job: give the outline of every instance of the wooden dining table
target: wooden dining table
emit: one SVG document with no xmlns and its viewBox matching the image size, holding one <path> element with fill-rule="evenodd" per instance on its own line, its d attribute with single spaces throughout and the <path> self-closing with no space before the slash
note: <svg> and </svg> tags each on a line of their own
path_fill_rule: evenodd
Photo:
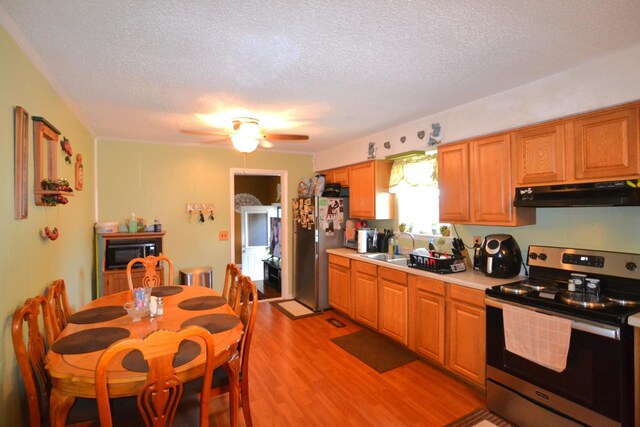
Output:
<svg viewBox="0 0 640 427">
<path fill-rule="evenodd" d="M 160 316 L 142 318 L 136 321 L 122 308 L 124 304 L 133 299 L 130 290 L 94 299 L 71 316 L 68 323 L 47 353 L 45 366 L 51 378 L 52 386 L 50 397 L 50 418 L 52 426 L 65 426 L 68 412 L 76 398 L 96 398 L 95 371 L 100 356 L 111 343 L 123 338 L 142 338 L 157 330 L 177 330 L 193 324 L 205 327 L 213 335 L 215 347 L 215 365 L 229 367 L 230 383 L 236 383 L 239 370 L 239 357 L 233 357 L 244 328 L 238 317 L 224 299 L 213 290 L 202 286 L 164 286 L 153 289 L 152 295 L 162 295 L 165 312 Z M 112 361 L 108 368 L 109 393 L 111 397 L 135 396 L 147 379 L 146 372 L 128 366 L 125 359 L 129 356 L 123 354 Z M 202 376 L 205 368 L 205 355 L 201 348 L 195 351 L 191 348 L 191 354 L 184 357 L 184 363 L 175 367 L 177 375 L 183 383 Z M 229 398 L 237 401 L 237 392 Z M 237 414 L 231 420 L 237 419 Z"/>
</svg>

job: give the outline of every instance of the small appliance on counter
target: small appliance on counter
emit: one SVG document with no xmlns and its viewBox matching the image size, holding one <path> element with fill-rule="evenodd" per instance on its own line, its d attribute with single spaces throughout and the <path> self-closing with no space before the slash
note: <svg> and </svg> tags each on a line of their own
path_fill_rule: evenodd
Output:
<svg viewBox="0 0 640 427">
<path fill-rule="evenodd" d="M 508 278 L 516 276 L 519 274 L 522 261 L 521 251 L 516 241 L 511 235 L 505 234 L 493 234 L 485 236 L 480 248 L 479 258 L 480 264 L 480 270 L 487 276 L 499 278 Z"/>
</svg>

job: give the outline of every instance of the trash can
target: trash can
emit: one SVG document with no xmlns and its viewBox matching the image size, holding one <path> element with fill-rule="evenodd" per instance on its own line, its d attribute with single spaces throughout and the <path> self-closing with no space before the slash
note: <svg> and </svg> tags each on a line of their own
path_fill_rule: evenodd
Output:
<svg viewBox="0 0 640 427">
<path fill-rule="evenodd" d="M 179 271 L 180 279 L 180 284 L 188 286 L 197 285 L 212 288 L 213 284 L 212 275 L 212 267 L 208 266 L 204 267 L 199 267 L 182 269 Z"/>
</svg>

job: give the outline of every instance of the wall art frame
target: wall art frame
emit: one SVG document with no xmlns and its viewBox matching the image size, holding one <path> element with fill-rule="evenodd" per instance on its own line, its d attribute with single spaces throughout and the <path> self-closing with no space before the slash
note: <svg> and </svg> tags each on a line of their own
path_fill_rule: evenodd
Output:
<svg viewBox="0 0 640 427">
<path fill-rule="evenodd" d="M 29 114 L 22 106 L 16 106 L 14 113 L 14 205 L 15 219 L 19 220 L 28 218 L 28 193 L 29 151 L 28 131 L 29 125 Z"/>
</svg>

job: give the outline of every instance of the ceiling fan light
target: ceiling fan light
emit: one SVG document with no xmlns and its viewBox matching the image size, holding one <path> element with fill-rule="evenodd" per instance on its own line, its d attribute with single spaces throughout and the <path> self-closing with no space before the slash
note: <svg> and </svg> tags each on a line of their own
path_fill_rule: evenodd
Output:
<svg viewBox="0 0 640 427">
<path fill-rule="evenodd" d="M 259 143 L 259 140 L 255 138 L 247 137 L 243 135 L 236 134 L 231 136 L 232 144 L 236 150 L 242 153 L 250 153 L 256 150 Z"/>
<path fill-rule="evenodd" d="M 260 129 L 258 124 L 254 122 L 245 122 L 241 123 L 237 131 L 237 135 L 247 138 L 257 139 L 261 139 L 264 137 Z"/>
</svg>

